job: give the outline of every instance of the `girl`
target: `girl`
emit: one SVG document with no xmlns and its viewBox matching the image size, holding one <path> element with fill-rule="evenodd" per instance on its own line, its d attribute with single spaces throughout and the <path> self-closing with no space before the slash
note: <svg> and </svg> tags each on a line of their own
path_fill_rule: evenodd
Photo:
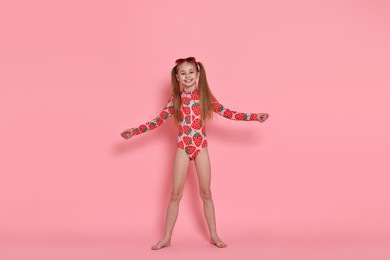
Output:
<svg viewBox="0 0 390 260">
<path fill-rule="evenodd" d="M 213 112 L 230 119 L 237 120 L 265 122 L 269 116 L 267 113 L 242 113 L 230 110 L 219 103 L 213 95 L 208 85 L 204 66 L 193 57 L 189 57 L 184 59 L 177 59 L 174 66 L 171 71 L 171 89 L 172 95 L 162 112 L 153 120 L 137 127 L 124 130 L 121 134 L 123 138 L 128 139 L 135 135 L 141 134 L 161 126 L 172 114 L 179 130 L 177 148 L 173 173 L 173 186 L 166 216 L 165 233 L 161 240 L 150 248 L 154 250 L 170 246 L 172 233 L 178 214 L 179 204 L 183 194 L 184 182 L 190 160 L 194 161 L 198 177 L 200 190 L 200 195 L 203 201 L 204 212 L 210 233 L 210 242 L 220 248 L 228 246 L 218 237 L 216 229 L 215 211 L 210 189 L 211 175 L 211 170 L 204 124 L 206 120 L 211 119 Z"/>
</svg>

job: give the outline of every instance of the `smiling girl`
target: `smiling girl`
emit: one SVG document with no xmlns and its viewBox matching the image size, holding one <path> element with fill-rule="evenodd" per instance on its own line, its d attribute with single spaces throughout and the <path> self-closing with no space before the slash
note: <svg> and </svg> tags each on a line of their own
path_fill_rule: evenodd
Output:
<svg viewBox="0 0 390 260">
<path fill-rule="evenodd" d="M 183 191 L 184 183 L 190 161 L 194 161 L 199 181 L 200 193 L 203 203 L 205 217 L 207 222 L 210 234 L 210 242 L 221 249 L 227 246 L 218 236 L 216 227 L 215 212 L 210 186 L 211 182 L 211 173 L 210 160 L 207 147 L 208 146 L 205 129 L 205 122 L 212 118 L 214 112 L 228 119 L 246 121 L 257 121 L 261 123 L 267 120 L 269 115 L 265 113 L 243 113 L 231 110 L 219 103 L 212 93 L 207 82 L 204 66 L 193 57 L 177 59 L 174 66 L 171 71 L 171 97 L 161 113 L 153 120 L 134 128 L 125 129 L 121 134 L 123 138 L 127 139 L 154 129 L 160 126 L 172 115 L 178 127 L 177 150 L 174 164 L 173 177 L 173 185 L 170 200 L 167 211 L 165 228 L 165 232 L 160 241 L 151 247 L 154 250 L 163 248 L 171 245 L 171 238 L 173 230 L 178 214 L 180 201 L 183 195 Z"/>
</svg>

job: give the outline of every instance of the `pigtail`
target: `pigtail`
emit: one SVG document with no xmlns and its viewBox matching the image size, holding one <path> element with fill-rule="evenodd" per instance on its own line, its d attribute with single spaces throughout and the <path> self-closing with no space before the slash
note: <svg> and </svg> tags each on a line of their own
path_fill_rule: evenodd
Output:
<svg viewBox="0 0 390 260">
<path fill-rule="evenodd" d="M 197 62 L 198 67 L 200 75 L 199 76 L 199 81 L 198 85 L 200 98 L 201 118 L 202 124 L 203 125 L 205 121 L 212 118 L 213 114 L 212 103 L 215 99 L 210 89 L 208 84 L 205 70 L 203 65 L 201 62 Z"/>
<path fill-rule="evenodd" d="M 173 99 L 174 109 L 173 117 L 176 124 L 177 125 L 179 125 L 180 120 L 181 100 L 180 87 L 177 80 L 176 76 L 176 72 L 177 66 L 174 66 L 171 71 L 171 91 Z"/>
</svg>

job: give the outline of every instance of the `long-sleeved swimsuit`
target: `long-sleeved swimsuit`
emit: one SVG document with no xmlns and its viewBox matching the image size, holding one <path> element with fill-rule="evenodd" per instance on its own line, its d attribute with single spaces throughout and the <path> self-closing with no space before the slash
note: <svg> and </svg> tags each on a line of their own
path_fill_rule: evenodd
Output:
<svg viewBox="0 0 390 260">
<path fill-rule="evenodd" d="M 198 88 L 195 88 L 191 93 L 182 89 L 181 94 L 182 104 L 180 114 L 179 130 L 177 142 L 177 147 L 183 150 L 191 160 L 194 160 L 200 151 L 207 146 L 207 142 L 205 128 L 204 124 L 201 126 L 201 114 Z M 135 135 L 138 135 L 154 129 L 162 125 L 174 112 L 174 107 L 173 98 L 172 96 L 161 113 L 153 120 L 134 128 L 131 128 L 131 132 Z M 212 105 L 213 111 L 226 118 L 234 120 L 251 121 L 257 121 L 257 113 L 243 113 L 231 110 L 220 104 L 217 100 L 213 100 Z"/>
</svg>

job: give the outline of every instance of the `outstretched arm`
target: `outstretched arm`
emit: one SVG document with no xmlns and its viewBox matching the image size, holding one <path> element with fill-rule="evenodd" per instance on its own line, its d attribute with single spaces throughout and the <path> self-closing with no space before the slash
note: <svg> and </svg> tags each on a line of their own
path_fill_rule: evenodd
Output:
<svg viewBox="0 0 390 260">
<path fill-rule="evenodd" d="M 215 99 L 214 100 L 212 103 L 213 111 L 222 116 L 226 118 L 234 120 L 249 121 L 258 121 L 258 114 L 256 113 L 244 113 L 231 110 L 227 108 L 221 104 Z"/>
<path fill-rule="evenodd" d="M 154 129 L 155 129 L 163 124 L 173 113 L 174 112 L 173 97 L 171 97 L 167 104 L 158 116 L 152 120 L 148 122 L 137 127 L 132 128 L 128 129 L 123 132 L 131 133 L 130 137 L 134 135 L 138 135 Z"/>
</svg>

